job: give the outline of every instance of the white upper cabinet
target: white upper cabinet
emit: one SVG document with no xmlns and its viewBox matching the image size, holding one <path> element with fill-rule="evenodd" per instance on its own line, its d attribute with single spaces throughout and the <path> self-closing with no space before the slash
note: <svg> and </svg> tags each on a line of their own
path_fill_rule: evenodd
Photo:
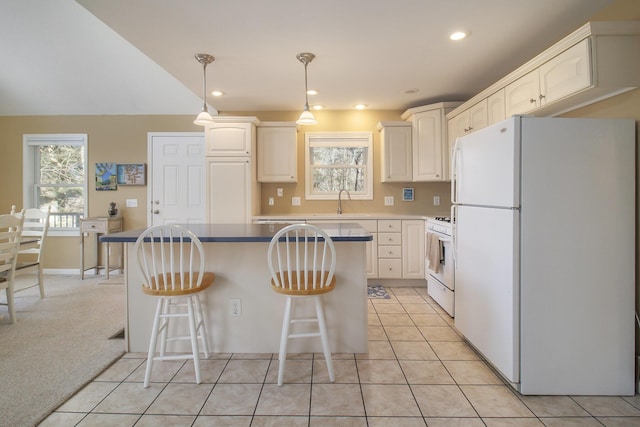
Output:
<svg viewBox="0 0 640 427">
<path fill-rule="evenodd" d="M 447 128 L 444 116 L 460 104 L 455 102 L 444 102 L 410 109 L 404 112 L 401 117 L 405 120 L 410 120 L 412 124 L 412 133 L 413 181 L 443 181 L 448 179 L 449 161 L 447 133 Z"/>
<path fill-rule="evenodd" d="M 554 116 L 636 88 L 640 85 L 640 21 L 618 21 L 614 22 L 591 22 L 584 25 L 543 52 L 460 106 L 447 116 L 450 130 L 464 125 L 451 122 L 485 98 L 488 102 L 488 125 L 516 114 L 526 114 L 538 116 Z"/>
<path fill-rule="evenodd" d="M 379 122 L 377 126 L 380 131 L 381 145 L 381 182 L 409 182 L 413 181 L 412 140 L 412 127 L 411 123 L 404 121 L 387 121 L 383 122 Z"/>
<path fill-rule="evenodd" d="M 526 113 L 575 93 L 590 86 L 592 81 L 591 77 L 589 39 L 586 39 L 548 61 L 535 70 L 505 87 L 506 111 L 507 116 Z"/>
<path fill-rule="evenodd" d="M 258 182 L 279 182 L 288 183 L 297 182 L 298 177 L 297 172 L 297 126 L 295 122 L 262 122 L 257 129 L 257 140 Z"/>
<path fill-rule="evenodd" d="M 205 126 L 206 156 L 251 156 L 255 147 L 256 131 L 255 125 L 259 122 L 257 118 L 253 117 L 244 117 L 216 116 L 213 125 Z"/>
<path fill-rule="evenodd" d="M 487 125 L 490 125 L 506 119 L 505 102 L 505 89 L 501 89 L 496 92 L 487 98 Z"/>
<path fill-rule="evenodd" d="M 573 93 L 577 92 L 588 87 L 592 84 L 590 49 L 590 40 L 586 39 L 544 64 L 539 68 L 540 90 L 540 106 L 553 102 Z"/>
<path fill-rule="evenodd" d="M 447 157 L 446 161 L 448 166 L 450 163 L 452 154 L 456 139 L 460 137 L 487 126 L 488 115 L 487 112 L 487 101 L 486 99 L 479 102 L 452 119 L 448 121 L 448 141 L 446 153 Z M 445 179 L 451 179 L 448 174 Z"/>
<path fill-rule="evenodd" d="M 539 71 L 535 70 L 505 87 L 505 107 L 507 117 L 517 114 L 523 114 L 536 109 L 539 105 L 540 86 L 539 81 Z"/>
</svg>

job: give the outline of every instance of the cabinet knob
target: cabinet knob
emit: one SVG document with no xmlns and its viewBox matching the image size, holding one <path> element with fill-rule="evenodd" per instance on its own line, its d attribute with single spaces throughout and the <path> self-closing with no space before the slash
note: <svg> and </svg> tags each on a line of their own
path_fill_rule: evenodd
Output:
<svg viewBox="0 0 640 427">
<path fill-rule="evenodd" d="M 539 97 L 540 100 L 547 98 L 542 94 L 540 94 Z"/>
<path fill-rule="evenodd" d="M 530 101 L 530 103 L 536 103 L 536 100 L 533 98 L 531 98 Z"/>
</svg>

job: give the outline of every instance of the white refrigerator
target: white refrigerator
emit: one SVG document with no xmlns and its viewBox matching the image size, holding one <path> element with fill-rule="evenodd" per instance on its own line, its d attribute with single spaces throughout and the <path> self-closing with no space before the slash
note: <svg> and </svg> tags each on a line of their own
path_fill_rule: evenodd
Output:
<svg viewBox="0 0 640 427">
<path fill-rule="evenodd" d="M 515 116 L 457 140 L 452 157 L 452 213 L 455 268 L 455 327 L 521 394 L 634 395 L 635 343 L 635 123 L 631 120 L 556 118 L 536 118 Z"/>
</svg>

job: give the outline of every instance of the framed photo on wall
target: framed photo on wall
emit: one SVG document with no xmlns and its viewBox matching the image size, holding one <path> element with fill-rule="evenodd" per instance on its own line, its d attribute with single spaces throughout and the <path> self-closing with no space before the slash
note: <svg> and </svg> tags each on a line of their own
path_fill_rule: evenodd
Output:
<svg viewBox="0 0 640 427">
<path fill-rule="evenodd" d="M 116 163 L 96 163 L 95 166 L 96 186 L 96 190 L 101 191 L 106 191 L 117 190 L 116 173 Z"/>
<path fill-rule="evenodd" d="M 146 185 L 146 164 L 117 164 L 117 185 Z"/>
</svg>

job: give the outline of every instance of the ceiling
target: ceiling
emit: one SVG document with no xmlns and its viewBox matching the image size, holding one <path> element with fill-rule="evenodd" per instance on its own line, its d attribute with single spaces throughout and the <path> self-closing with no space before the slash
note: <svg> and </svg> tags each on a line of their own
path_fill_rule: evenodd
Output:
<svg viewBox="0 0 640 427">
<path fill-rule="evenodd" d="M 432 102 L 467 100 L 589 20 L 597 12 L 615 1 L 611 0 L 343 0 L 306 1 L 302 0 L 0 0 L 0 58 L 0 115 L 33 115 L 196 114 L 202 107 L 202 66 L 194 59 L 194 53 L 209 53 L 217 59 L 207 67 L 207 90 L 220 89 L 225 95 L 215 98 L 208 93 L 207 103 L 219 112 L 300 110 L 304 104 L 304 67 L 296 58 L 297 52 L 313 52 L 317 58 L 308 66 L 309 88 L 320 92 L 308 101 L 331 110 L 346 110 L 361 102 L 375 110 L 400 110 Z M 449 41 L 448 34 L 459 29 L 472 32 L 469 38 L 458 42 Z"/>
</svg>

